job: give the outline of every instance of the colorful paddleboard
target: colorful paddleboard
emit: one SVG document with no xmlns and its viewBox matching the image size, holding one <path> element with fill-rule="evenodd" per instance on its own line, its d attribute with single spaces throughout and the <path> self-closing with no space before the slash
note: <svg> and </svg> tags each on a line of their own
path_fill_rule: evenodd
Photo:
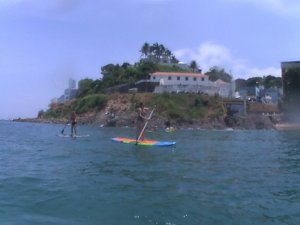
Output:
<svg viewBox="0 0 300 225">
<path fill-rule="evenodd" d="M 157 146 L 164 147 L 171 146 L 176 144 L 176 142 L 172 141 L 163 141 L 149 140 L 145 140 L 137 142 L 136 143 L 136 139 L 125 138 L 119 137 L 114 137 L 116 138 L 112 138 L 112 142 L 113 141 L 121 143 L 130 144 L 134 144 L 148 146 Z"/>
</svg>

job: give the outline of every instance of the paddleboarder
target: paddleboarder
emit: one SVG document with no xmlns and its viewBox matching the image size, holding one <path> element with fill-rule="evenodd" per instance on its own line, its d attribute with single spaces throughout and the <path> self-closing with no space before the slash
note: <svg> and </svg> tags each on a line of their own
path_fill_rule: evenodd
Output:
<svg viewBox="0 0 300 225">
<path fill-rule="evenodd" d="M 145 139 L 145 130 L 143 130 L 145 123 L 148 119 L 147 117 L 146 119 L 146 114 L 149 109 L 148 107 L 147 109 L 141 101 L 137 110 L 136 126 L 137 132 L 136 141 L 143 140 Z"/>
<path fill-rule="evenodd" d="M 71 117 L 70 116 L 71 130 L 71 136 L 73 137 L 77 135 L 76 127 L 77 121 L 77 116 L 75 111 L 73 111 Z"/>
</svg>

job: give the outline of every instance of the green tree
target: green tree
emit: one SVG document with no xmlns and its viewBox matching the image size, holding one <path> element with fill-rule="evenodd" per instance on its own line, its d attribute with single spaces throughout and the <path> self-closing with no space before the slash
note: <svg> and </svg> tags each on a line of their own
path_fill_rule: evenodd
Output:
<svg viewBox="0 0 300 225">
<path fill-rule="evenodd" d="M 43 118 L 45 114 L 44 110 L 40 110 L 38 113 L 38 117 L 37 115 L 38 118 Z"/>
<path fill-rule="evenodd" d="M 280 77 L 276 77 L 271 75 L 267 75 L 269 76 L 263 77 L 263 84 L 266 89 L 271 88 L 276 88 L 274 87 L 281 88 L 282 86 L 282 78 Z"/>
<path fill-rule="evenodd" d="M 87 79 L 80 80 L 78 84 L 78 88 L 77 97 L 79 97 L 80 98 L 93 93 L 92 89 L 92 85 L 93 81 L 92 79 L 85 78 Z"/>
<path fill-rule="evenodd" d="M 236 91 L 238 91 L 242 88 L 247 86 L 247 81 L 244 79 L 238 78 L 240 79 L 236 79 L 235 81 Z"/>
<path fill-rule="evenodd" d="M 163 45 L 156 42 L 152 45 L 147 44 L 149 43 L 144 43 L 140 51 L 142 53 L 141 57 L 141 61 L 149 61 L 155 63 L 178 63 L 178 61 L 171 51 Z"/>
<path fill-rule="evenodd" d="M 168 63 L 172 61 L 171 60 L 172 52 L 168 49 L 166 49 L 163 53 L 162 60 L 164 63 Z"/>
<path fill-rule="evenodd" d="M 220 68 L 216 66 L 215 66 L 211 68 L 210 69 L 210 70 L 205 74 L 209 76 L 209 80 L 214 81 L 218 80 L 219 79 L 223 80 L 225 82 L 231 82 L 232 78 L 232 76 L 226 72 L 225 71 L 223 68 Z"/>
<path fill-rule="evenodd" d="M 84 97 L 79 100 L 75 107 L 76 112 L 77 112 L 80 114 L 90 111 L 98 111 L 104 108 L 106 104 L 107 100 L 107 96 L 102 94 L 93 94 Z"/>
<path fill-rule="evenodd" d="M 162 53 L 162 49 L 161 46 L 163 45 L 161 45 L 156 42 L 156 43 L 153 44 L 150 49 L 151 49 L 151 52 L 154 59 L 156 63 L 159 63 L 160 61 L 160 57 Z"/>
<path fill-rule="evenodd" d="M 177 58 L 173 55 L 171 55 L 171 57 L 170 62 L 176 64 L 179 62 Z"/>
<path fill-rule="evenodd" d="M 250 77 L 252 78 L 248 78 L 246 81 L 246 86 L 249 87 L 257 87 L 263 84 L 263 78 L 261 77 Z"/>
<path fill-rule="evenodd" d="M 108 77 L 112 77 L 116 75 L 117 71 L 118 71 L 120 66 L 117 63 L 116 65 L 112 64 L 108 64 L 102 67 L 101 68 L 101 73 L 103 76 L 103 80 L 107 79 Z"/>
<path fill-rule="evenodd" d="M 138 77 L 142 77 L 142 79 L 144 79 L 148 78 L 149 74 L 152 73 L 153 73 L 158 70 L 158 65 L 152 62 L 142 62 L 144 63 L 140 63 L 137 68 L 138 73 L 139 73 L 143 74 Z"/>
<path fill-rule="evenodd" d="M 197 71 L 198 67 L 197 62 L 194 60 L 192 60 L 190 64 L 190 68 L 191 68 L 193 72 Z"/>
<path fill-rule="evenodd" d="M 140 51 L 142 53 L 141 57 L 144 58 L 148 58 L 148 57 L 150 53 L 150 46 L 146 41 L 142 47 Z"/>
</svg>

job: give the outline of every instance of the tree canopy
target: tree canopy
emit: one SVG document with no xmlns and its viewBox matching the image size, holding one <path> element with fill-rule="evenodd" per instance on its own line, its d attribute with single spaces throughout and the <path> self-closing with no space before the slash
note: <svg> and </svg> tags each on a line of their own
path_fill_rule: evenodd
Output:
<svg viewBox="0 0 300 225">
<path fill-rule="evenodd" d="M 223 80 L 225 82 L 231 82 L 232 78 L 232 77 L 229 73 L 225 72 L 226 71 L 222 68 L 215 66 L 211 68 L 210 69 L 207 73 L 205 74 L 209 76 L 209 80 L 211 81 L 215 81 L 219 79 Z"/>
<path fill-rule="evenodd" d="M 262 86 L 266 89 L 275 88 L 281 88 L 282 86 L 282 79 L 281 77 L 277 77 L 270 75 L 261 77 L 255 76 L 257 77 L 251 77 L 247 79 L 240 79 L 242 78 L 236 79 L 236 90 L 240 91 L 239 90 L 244 87 L 255 87 Z"/>
<path fill-rule="evenodd" d="M 274 87 L 281 88 L 282 86 L 282 78 L 280 77 L 276 77 L 271 75 L 267 75 L 269 76 L 263 77 L 263 84 L 266 89 L 271 88 L 276 88 Z"/>
<path fill-rule="evenodd" d="M 198 66 L 196 61 L 194 60 L 192 60 L 190 64 L 190 67 L 193 71 L 194 72 L 198 70 Z"/>
<path fill-rule="evenodd" d="M 142 53 L 141 57 L 141 61 L 148 61 L 158 63 L 177 63 L 179 62 L 170 50 L 163 45 L 158 43 L 157 42 L 152 45 L 151 45 L 146 42 L 142 47 L 140 51 Z"/>
</svg>

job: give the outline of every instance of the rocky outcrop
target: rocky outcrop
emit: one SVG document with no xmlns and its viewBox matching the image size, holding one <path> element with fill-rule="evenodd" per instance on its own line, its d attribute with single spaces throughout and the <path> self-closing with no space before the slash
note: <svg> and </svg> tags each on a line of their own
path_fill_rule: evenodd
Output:
<svg viewBox="0 0 300 225">
<path fill-rule="evenodd" d="M 262 115 L 263 114 L 253 114 L 243 115 L 237 114 L 233 116 L 228 116 L 224 119 L 226 126 L 235 129 L 275 129 L 275 125 L 270 118 L 270 117 Z"/>
</svg>

